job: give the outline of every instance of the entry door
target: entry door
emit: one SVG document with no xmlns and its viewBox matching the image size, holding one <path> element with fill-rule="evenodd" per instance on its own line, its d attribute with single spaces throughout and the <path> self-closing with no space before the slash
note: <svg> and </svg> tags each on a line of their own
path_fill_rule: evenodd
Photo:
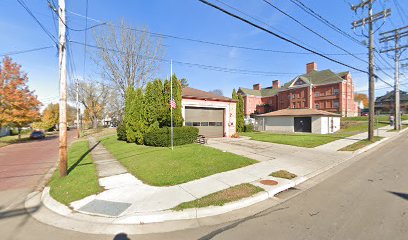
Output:
<svg viewBox="0 0 408 240">
<path fill-rule="evenodd" d="M 295 117 L 294 120 L 294 131 L 297 132 L 311 132 L 311 117 Z"/>
<path fill-rule="evenodd" d="M 217 137 L 223 137 L 224 133 L 224 109 L 207 108 L 186 107 L 185 112 L 185 126 L 193 126 L 199 128 L 199 134 L 204 136 L 208 138 Z"/>
</svg>

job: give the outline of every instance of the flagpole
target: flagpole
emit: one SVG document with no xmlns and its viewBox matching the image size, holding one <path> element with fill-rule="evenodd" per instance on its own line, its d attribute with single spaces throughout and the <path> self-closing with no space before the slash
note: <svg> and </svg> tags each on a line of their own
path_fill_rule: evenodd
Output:
<svg viewBox="0 0 408 240">
<path fill-rule="evenodd" d="M 173 151 L 173 136 L 174 138 L 173 133 L 173 108 L 174 107 L 170 106 L 171 110 L 171 148 Z M 172 77 L 172 60 L 170 61 L 171 65 L 170 68 L 171 72 L 170 77 L 171 93 L 171 97 L 170 101 L 174 100 L 173 99 L 173 94 Z"/>
</svg>

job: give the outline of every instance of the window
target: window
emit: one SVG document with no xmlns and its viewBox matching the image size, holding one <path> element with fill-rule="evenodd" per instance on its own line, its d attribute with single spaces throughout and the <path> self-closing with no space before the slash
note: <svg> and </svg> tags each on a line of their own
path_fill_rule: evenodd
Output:
<svg viewBox="0 0 408 240">
<path fill-rule="evenodd" d="M 316 103 L 315 106 L 316 109 L 320 109 L 320 104 L 318 103 Z"/>
<path fill-rule="evenodd" d="M 193 126 L 193 122 L 185 122 L 185 126 Z"/>
<path fill-rule="evenodd" d="M 339 95 L 339 89 L 334 89 L 334 95 Z"/>
<path fill-rule="evenodd" d="M 208 126 L 210 124 L 207 122 L 201 122 L 201 126 Z"/>
<path fill-rule="evenodd" d="M 223 122 L 216 122 L 216 126 L 223 126 Z"/>
<path fill-rule="evenodd" d="M 320 96 L 320 92 L 315 92 L 315 96 L 318 97 Z"/>
<path fill-rule="evenodd" d="M 295 109 L 296 107 L 295 103 L 293 103 L 293 107 L 291 108 Z"/>
<path fill-rule="evenodd" d="M 296 99 L 296 94 L 292 94 L 292 98 L 295 99 Z"/>
<path fill-rule="evenodd" d="M 200 122 L 193 122 L 193 126 L 200 126 Z"/>
<path fill-rule="evenodd" d="M 209 122 L 209 126 L 216 126 L 216 122 Z"/>
<path fill-rule="evenodd" d="M 339 101 L 333 101 L 333 106 L 334 108 L 338 108 L 339 106 Z"/>
<path fill-rule="evenodd" d="M 289 101 L 291 97 L 289 93 L 288 97 Z"/>
</svg>

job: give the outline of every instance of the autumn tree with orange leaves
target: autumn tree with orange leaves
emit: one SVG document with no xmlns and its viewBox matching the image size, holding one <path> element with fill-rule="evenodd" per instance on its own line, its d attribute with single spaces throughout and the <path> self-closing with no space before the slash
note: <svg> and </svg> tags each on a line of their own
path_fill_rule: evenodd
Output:
<svg viewBox="0 0 408 240">
<path fill-rule="evenodd" d="M 34 92 L 30 91 L 27 85 L 28 79 L 27 74 L 21 71 L 21 65 L 18 64 L 12 61 L 11 57 L 5 57 L 0 67 L 0 128 L 3 126 L 12 126 L 17 127 L 20 139 L 21 128 L 38 119 L 40 115 L 39 110 L 41 103 L 34 94 Z"/>
</svg>

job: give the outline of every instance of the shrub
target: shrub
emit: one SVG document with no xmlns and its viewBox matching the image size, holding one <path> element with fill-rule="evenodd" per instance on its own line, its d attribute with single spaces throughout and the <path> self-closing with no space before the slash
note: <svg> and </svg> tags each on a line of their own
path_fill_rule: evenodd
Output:
<svg viewBox="0 0 408 240">
<path fill-rule="evenodd" d="M 151 146 L 162 147 L 167 147 L 171 146 L 171 127 L 162 127 L 164 128 L 154 129 L 150 132 L 145 134 L 144 139 L 145 145 Z M 198 128 L 187 126 L 173 128 L 174 132 L 174 146 L 189 144 L 194 143 L 197 139 L 199 130 Z"/>
<path fill-rule="evenodd" d="M 245 125 L 244 126 L 244 132 L 253 132 L 254 131 L 254 127 L 253 124 L 247 124 Z"/>
<path fill-rule="evenodd" d="M 117 134 L 118 140 L 127 141 L 126 134 L 126 126 L 124 122 L 122 122 L 118 125 L 117 130 Z"/>
</svg>

